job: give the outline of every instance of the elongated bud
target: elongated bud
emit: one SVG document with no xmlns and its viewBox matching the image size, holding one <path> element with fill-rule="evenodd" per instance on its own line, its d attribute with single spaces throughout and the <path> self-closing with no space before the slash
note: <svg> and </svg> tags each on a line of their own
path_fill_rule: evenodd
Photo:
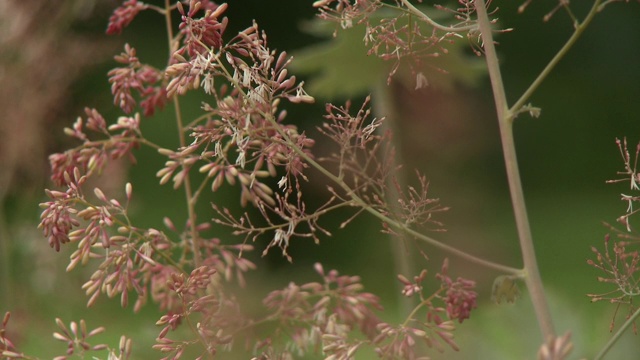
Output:
<svg viewBox="0 0 640 360">
<path fill-rule="evenodd" d="M 125 191 L 127 198 L 128 201 L 130 201 L 132 196 L 132 184 L 128 182 L 125 186 Z"/>
<path fill-rule="evenodd" d="M 105 202 L 109 202 L 108 200 L 102 191 L 98 188 L 94 188 L 94 193 L 98 199 Z"/>
</svg>

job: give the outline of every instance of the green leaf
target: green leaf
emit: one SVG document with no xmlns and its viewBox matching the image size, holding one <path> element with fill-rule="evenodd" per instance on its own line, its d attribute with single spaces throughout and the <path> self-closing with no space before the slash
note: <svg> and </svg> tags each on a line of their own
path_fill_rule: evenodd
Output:
<svg viewBox="0 0 640 360">
<path fill-rule="evenodd" d="M 519 279 L 517 276 L 507 275 L 503 275 L 497 277 L 494 281 L 492 289 L 492 301 L 498 304 L 505 300 L 508 303 L 514 303 L 520 296 L 520 290 L 518 284 Z"/>
</svg>

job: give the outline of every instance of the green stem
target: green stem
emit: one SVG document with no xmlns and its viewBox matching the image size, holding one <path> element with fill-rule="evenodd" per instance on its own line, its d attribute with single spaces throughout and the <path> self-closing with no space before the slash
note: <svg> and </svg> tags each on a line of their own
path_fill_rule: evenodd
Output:
<svg viewBox="0 0 640 360">
<path fill-rule="evenodd" d="M 606 344 L 601 350 L 594 358 L 594 360 L 598 360 L 603 358 L 606 354 L 621 337 L 624 332 L 634 323 L 640 314 L 640 308 L 638 308 L 625 322 L 616 332 L 610 340 Z"/>
<path fill-rule="evenodd" d="M 184 179 L 184 185 L 187 208 L 189 223 L 189 227 L 191 242 L 191 249 L 193 253 L 194 267 L 198 268 L 201 262 L 200 249 L 198 242 L 199 236 L 197 229 L 197 219 L 195 211 L 195 204 L 188 169 L 185 169 L 186 173 Z M 186 143 L 180 105 L 178 95 L 174 95 L 173 100 L 179 137 L 180 147 L 184 148 Z M 173 33 L 171 15 L 171 5 L 169 0 L 165 0 L 165 17 L 169 49 L 169 57 L 172 57 L 173 47 Z"/>
<path fill-rule="evenodd" d="M 596 0 L 582 23 L 575 23 L 575 31 L 559 51 L 546 66 L 529 87 L 510 109 L 510 112 L 517 115 L 528 100 L 564 56 L 568 53 L 569 49 L 573 46 L 593 19 L 598 11 L 600 6 L 601 0 Z"/>
<path fill-rule="evenodd" d="M 447 32 L 464 32 L 475 29 L 477 25 L 448 26 L 440 24 L 432 19 L 426 14 L 413 5 L 409 0 L 401 0 L 402 4 L 409 9 L 409 11 L 417 16 L 422 20 L 437 29 Z"/>
<path fill-rule="evenodd" d="M 499 124 L 506 170 L 524 265 L 525 282 L 529 290 L 538 322 L 544 339 L 555 338 L 555 332 L 548 304 L 539 272 L 521 183 L 513 134 L 513 115 L 509 110 L 494 43 L 491 24 L 487 12 L 484 0 L 476 0 L 475 4 L 489 73 L 492 86 Z"/>
<path fill-rule="evenodd" d="M 414 307 L 411 312 L 406 318 L 402 325 L 404 327 L 408 326 L 410 322 L 417 318 L 417 314 L 420 309 L 425 306 L 431 303 L 444 289 L 442 287 L 432 294 L 426 299 L 421 300 L 421 301 L 418 305 Z"/>
</svg>

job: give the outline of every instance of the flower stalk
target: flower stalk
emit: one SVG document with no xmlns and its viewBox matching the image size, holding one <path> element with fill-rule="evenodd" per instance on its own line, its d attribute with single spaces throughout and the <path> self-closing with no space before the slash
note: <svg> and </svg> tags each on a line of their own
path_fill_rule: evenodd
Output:
<svg viewBox="0 0 640 360">
<path fill-rule="evenodd" d="M 521 183 L 513 134 L 513 124 L 514 114 L 510 111 L 508 106 L 497 55 L 493 39 L 491 23 L 488 16 L 484 0 L 477 0 L 475 4 L 478 17 L 478 22 L 481 34 L 497 112 L 506 170 L 524 265 L 524 280 L 530 292 L 535 311 L 543 338 L 555 338 L 555 332 L 549 308 L 538 267 Z"/>
<path fill-rule="evenodd" d="M 197 230 L 197 216 L 195 210 L 195 203 L 189 175 L 189 171 L 185 171 L 184 188 L 186 200 L 187 212 L 189 221 L 188 223 L 190 235 L 191 249 L 193 253 L 194 263 L 194 267 L 199 267 L 201 263 L 201 259 L 199 241 L 199 234 Z M 173 34 L 173 27 L 171 17 L 171 10 L 172 8 L 170 0 L 165 0 L 165 20 L 166 24 L 168 41 L 169 61 L 171 60 L 174 49 L 173 48 L 174 37 Z M 185 148 L 186 144 L 185 135 L 179 98 L 178 96 L 173 96 L 174 109 L 176 117 L 180 147 Z"/>
</svg>

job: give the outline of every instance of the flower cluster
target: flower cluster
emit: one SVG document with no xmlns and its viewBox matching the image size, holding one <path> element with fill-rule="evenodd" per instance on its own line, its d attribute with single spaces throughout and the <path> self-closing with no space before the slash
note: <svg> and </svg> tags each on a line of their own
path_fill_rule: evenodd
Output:
<svg viewBox="0 0 640 360">
<path fill-rule="evenodd" d="M 205 9 L 205 14 L 199 18 L 194 18 L 197 13 L 203 8 L 201 1 L 191 0 L 189 4 L 189 9 L 186 13 L 182 4 L 177 2 L 177 7 L 181 15 L 182 21 L 179 26 L 181 34 L 184 38 L 182 47 L 175 52 L 182 55 L 186 52 L 191 58 L 195 57 L 199 54 L 207 53 L 211 50 L 217 50 L 223 45 L 222 36 L 226 28 L 228 21 L 226 17 L 222 19 L 222 23 L 218 20 L 227 7 L 225 4 L 211 8 Z"/>
<path fill-rule="evenodd" d="M 121 117 L 111 126 L 96 109 L 86 109 L 86 119 L 81 118 L 65 133 L 83 143 L 78 147 L 50 157 L 53 182 L 64 189 L 45 191 L 51 200 L 44 203 L 40 226 L 51 247 L 59 251 L 67 244 L 74 244 L 67 271 L 96 260 L 98 266 L 83 286 L 90 307 L 103 295 L 120 298 L 121 307 L 132 305 L 137 313 L 150 299 L 162 312 L 154 348 L 168 358 L 179 359 L 198 347 L 201 357 L 210 357 L 231 347 L 241 335 L 257 359 L 299 356 L 320 350 L 329 358 L 351 359 L 362 345 L 371 345 L 382 358 L 411 357 L 419 352 L 415 339 L 440 350 L 444 343 L 457 350 L 452 334 L 453 320 L 464 321 L 475 306 L 474 282 L 462 279 L 450 280 L 443 266 L 442 287 L 430 298 L 422 298 L 424 271 L 411 282 L 402 276 L 405 297 L 419 294 L 427 313 L 422 319 L 412 317 L 400 327 L 379 321 L 375 310 L 382 310 L 378 297 L 364 291 L 359 277 L 340 275 L 335 269 L 326 273 L 319 263 L 314 268 L 324 281 L 290 286 L 268 294 L 263 302 L 269 314 L 257 320 L 245 315 L 227 283 L 233 281 L 244 287 L 245 273 L 257 266 L 242 255 L 254 247 L 246 243 L 268 232 L 272 237 L 262 254 L 276 247 L 292 262 L 287 250 L 294 237 L 318 239 L 320 234 L 331 235 L 318 223 L 321 216 L 345 206 L 370 211 L 396 223 L 394 229 L 441 224 L 431 218 L 434 213 L 444 210 L 428 193 L 428 181 L 419 175 L 419 185 L 404 192 L 394 175 L 397 168 L 388 135 L 380 130 L 383 119 L 372 118 L 368 97 L 356 114 L 351 114 L 350 103 L 343 107 L 327 105 L 326 123 L 319 130 L 339 145 L 337 152 L 317 161 L 310 151 L 315 142 L 294 126 L 285 123 L 286 113 L 281 103 L 310 103 L 315 101 L 286 69 L 292 58 L 268 48 L 266 35 L 254 24 L 225 42 L 228 19 L 222 16 L 228 7 L 208 1 L 177 1 L 162 8 L 132 0 L 123 3 L 110 19 L 108 33 L 120 33 L 141 10 L 152 9 L 171 19 L 171 12 L 179 12 L 180 20 L 175 38 L 169 39 L 171 53 L 166 69 L 157 69 L 141 62 L 130 44 L 115 59 L 120 65 L 108 73 L 115 105 L 128 115 L 140 107 L 148 117 L 172 98 L 178 104 L 182 95 L 199 88 L 211 97 L 201 107 L 202 114 L 186 125 L 176 105 L 180 148 L 163 148 L 142 136 L 139 113 Z M 137 227 L 128 209 L 133 196 L 133 186 L 127 183 L 120 201 L 94 186 L 93 192 L 85 193 L 89 178 L 102 172 L 109 161 L 127 156 L 134 162 L 133 150 L 141 145 L 151 146 L 167 161 L 156 174 L 161 184 L 172 182 L 174 189 L 185 189 L 188 218 L 181 229 L 168 217 L 163 220 L 167 231 Z M 194 206 L 206 190 L 219 191 L 224 184 L 240 187 L 240 204 L 261 215 L 266 225 L 256 226 L 248 212 L 238 217 L 221 205 L 212 205 L 217 215 L 212 221 L 198 222 Z M 302 191 L 312 165 L 335 183 L 329 187 L 330 199 L 315 209 L 308 209 Z M 71 331 L 58 321 L 61 330 L 55 337 L 69 345 L 67 356 L 89 349 L 107 349 L 105 345 L 91 346 L 85 340 L 102 331 L 102 327 L 87 333 L 84 323 L 71 323 Z M 348 1 L 340 1 L 336 13 L 348 8 L 342 25 L 347 27 L 359 16 L 367 17 L 382 4 L 377 1 L 359 1 L 351 7 Z M 208 235 L 214 223 L 230 227 L 235 235 L 245 235 L 244 242 L 232 244 Z M 371 32 L 379 42 L 375 52 L 394 42 L 404 42 L 383 26 Z M 111 358 L 126 359 L 130 354 L 131 342 L 123 337 L 117 350 L 109 350 Z M 275 322 L 279 329 L 264 337 L 257 329 L 258 323 Z M 3 351 L 15 351 L 1 332 Z M 334 5 L 331 0 L 315 4 L 325 10 Z M 319 164 L 335 164 L 335 173 Z M 278 178 L 277 187 L 268 184 L 268 178 Z M 390 205 L 389 191 L 399 195 Z M 205 176 L 191 176 L 196 170 Z M 415 31 L 403 26 L 401 31 Z M 436 300 L 446 305 L 434 306 Z"/>
<path fill-rule="evenodd" d="M 121 6 L 114 10 L 113 14 L 109 19 L 108 27 L 106 33 L 109 34 L 120 34 L 123 30 L 126 27 L 132 22 L 139 12 L 148 8 L 148 5 L 145 4 L 136 0 L 126 0 Z"/>
<path fill-rule="evenodd" d="M 336 22 L 344 29 L 350 28 L 357 24 L 367 21 L 368 17 L 370 16 L 383 5 L 381 1 L 377 0 L 360 0 L 356 1 L 346 0 L 318 0 L 313 3 L 313 7 L 317 8 L 319 12 L 318 17 L 324 20 Z"/>
<path fill-rule="evenodd" d="M 165 88 L 156 84 L 163 80 L 163 76 L 162 72 L 148 65 L 142 65 L 136 55 L 136 50 L 127 43 L 123 53 L 115 57 L 115 61 L 126 66 L 111 69 L 108 74 L 111 85 L 111 91 L 114 97 L 114 105 L 120 107 L 124 112 L 128 114 L 132 112 L 138 104 L 131 91 L 136 91 L 141 99 L 139 105 L 143 108 L 145 116 L 152 116 L 157 108 L 162 109 L 165 105 L 167 101 L 167 94 Z"/>
<path fill-rule="evenodd" d="M 457 320 L 461 323 L 470 316 L 470 312 L 477 307 L 477 294 L 475 290 L 475 281 L 470 280 L 459 277 L 454 281 L 447 275 L 448 267 L 448 259 L 445 259 L 441 271 L 437 276 L 442 281 L 442 286 L 445 290 L 445 297 L 446 311 L 448 318 Z"/>
<path fill-rule="evenodd" d="M 131 352 L 131 340 L 122 335 L 117 351 L 104 344 L 92 345 L 88 339 L 105 332 L 105 327 L 99 327 L 88 332 L 85 320 L 80 320 L 79 324 L 73 320 L 68 328 L 61 319 L 57 318 L 55 320 L 59 330 L 53 333 L 53 338 L 59 341 L 66 343 L 67 347 L 65 355 L 53 357 L 54 360 L 64 360 L 77 357 L 84 358 L 87 352 L 95 352 L 109 350 L 109 360 L 125 360 L 129 359 Z M 7 326 L 11 315 L 8 311 L 4 316 L 0 329 L 0 357 L 4 359 L 36 359 L 17 351 L 11 340 L 7 336 Z"/>
<path fill-rule="evenodd" d="M 286 331 L 291 339 L 287 348 L 294 349 L 297 353 L 302 355 L 311 351 L 317 346 L 321 346 L 325 355 L 335 358 L 351 358 L 361 342 L 351 343 L 350 336 L 352 332 L 358 330 L 370 340 L 377 334 L 376 327 L 380 322 L 373 310 L 382 310 L 378 297 L 370 293 L 362 292 L 363 287 L 358 276 L 352 276 L 340 275 L 335 269 L 326 273 L 320 264 L 315 264 L 315 271 L 322 276 L 324 281 L 309 283 L 299 286 L 291 282 L 285 289 L 271 292 L 263 301 L 266 307 L 274 314 L 273 319 L 283 324 L 289 324 Z M 275 339 L 269 339 L 263 340 L 264 344 L 272 343 Z"/>
<path fill-rule="evenodd" d="M 605 300 L 613 302 L 630 302 L 631 297 L 640 295 L 640 286 L 636 279 L 636 274 L 639 270 L 640 255 L 637 250 L 629 250 L 627 246 L 636 244 L 638 240 L 633 241 L 613 241 L 613 252 L 610 251 L 611 243 L 611 238 L 608 234 L 605 238 L 605 250 L 603 255 L 596 247 L 592 247 L 592 251 L 596 256 L 596 261 L 589 259 L 587 263 L 604 272 L 606 276 L 597 277 L 599 281 L 614 284 L 617 288 L 612 292 L 605 295 L 589 295 L 593 301 Z M 612 297 L 611 294 L 620 294 L 616 297 Z"/>
<path fill-rule="evenodd" d="M 423 23 L 408 20 L 411 15 L 404 13 L 394 18 L 381 18 L 375 24 L 367 23 L 365 43 L 369 48 L 368 55 L 375 55 L 383 60 L 393 62 L 387 80 L 388 84 L 404 62 L 409 62 L 413 75 L 416 79 L 416 89 L 427 86 L 428 81 L 421 70 L 428 63 L 428 59 L 446 55 L 449 51 L 446 46 L 453 43 L 453 38 L 459 38 L 459 34 L 455 32 L 447 32 L 443 34 L 436 28 L 427 26 Z M 442 68 L 437 70 L 444 71 Z"/>
<path fill-rule="evenodd" d="M 200 172 L 209 171 L 209 176 L 215 176 L 212 186 L 215 191 L 225 180 L 233 184 L 239 178 L 243 190 L 241 199 L 244 205 L 251 198 L 268 225 L 256 226 L 247 213 L 239 217 L 235 216 L 228 210 L 214 205 L 217 214 L 216 223 L 232 228 L 235 235 L 245 235 L 245 241 L 255 241 L 266 232 L 274 234 L 264 253 L 274 247 L 280 248 L 287 259 L 292 260 L 287 251 L 292 238 L 312 238 L 317 244 L 320 240 L 318 234 L 331 235 L 318 222 L 321 217 L 332 211 L 342 207 L 369 208 L 408 228 L 420 226 L 431 231 L 441 230 L 442 224 L 433 218 L 434 214 L 449 209 L 439 204 L 439 200 L 428 196 L 428 183 L 425 177 L 418 175 L 419 188 L 410 186 L 406 192 L 397 181 L 396 174 L 398 168 L 394 162 L 394 150 L 390 141 L 388 132 L 381 134 L 378 129 L 384 119 L 371 118 L 371 111 L 368 107 L 370 100 L 368 96 L 356 114 L 351 114 L 351 101 L 341 108 L 330 104 L 326 106 L 325 122 L 318 130 L 336 144 L 339 150 L 319 159 L 321 163 L 329 165 L 333 172 L 329 176 L 339 187 L 328 186 L 328 190 L 333 196 L 322 205 L 312 210 L 307 209 L 298 178 L 303 175 L 292 169 L 290 165 L 285 167 L 287 171 L 278 184 L 282 191 L 274 193 L 268 188 L 263 187 L 259 179 L 272 173 L 273 162 L 267 161 L 267 171 L 257 171 L 244 175 L 242 168 L 228 163 L 224 166 L 227 156 L 217 159 L 217 164 L 211 164 L 201 167 Z M 293 140 L 283 139 L 278 149 L 291 151 L 296 157 L 305 149 L 304 142 L 286 146 Z M 171 171 L 179 169 L 179 161 L 172 161 L 157 175 L 162 176 L 161 182 L 168 182 Z M 398 225 L 391 227 L 386 223 L 382 225 L 386 232 L 395 232 Z M 388 197 L 391 193 L 399 195 L 396 202 L 389 202 Z M 174 183 L 182 178 L 178 173 L 174 178 Z M 305 163 L 299 163 L 301 171 L 305 167 Z M 342 223 L 343 227 L 355 216 Z M 287 162 L 293 165 L 295 157 Z M 262 160 L 258 159 L 257 164 L 263 164 Z M 251 188 L 258 193 L 252 195 Z M 195 155 L 191 155 L 191 159 L 195 160 Z"/>
<path fill-rule="evenodd" d="M 640 175 L 637 170 L 638 157 L 640 153 L 640 142 L 636 147 L 634 156 L 632 157 L 628 147 L 627 141 L 626 137 L 622 140 L 616 138 L 616 144 L 618 148 L 624 164 L 624 171 L 618 171 L 617 174 L 624 177 L 620 179 L 608 180 L 607 183 L 629 182 L 630 191 L 640 190 Z M 640 200 L 640 196 L 621 193 L 621 200 L 627 203 L 627 212 L 616 220 L 627 228 L 628 233 L 632 231 L 632 227 L 630 221 L 630 217 L 637 213 L 639 209 L 633 209 L 633 205 Z"/>
<path fill-rule="evenodd" d="M 171 79 L 167 87 L 168 95 L 181 94 L 202 84 L 205 92 L 215 96 L 215 105 L 204 104 L 205 115 L 192 125 L 190 134 L 193 139 L 191 144 L 176 151 L 161 148 L 160 153 L 170 158 L 157 174 L 162 184 L 172 180 L 176 188 L 180 186 L 190 170 L 196 166 L 206 177 L 199 188 L 203 189 L 205 184 L 210 182 L 211 191 L 217 191 L 225 182 L 231 185 L 239 185 L 241 189 L 240 201 L 242 205 L 254 204 L 268 220 L 272 216 L 284 218 L 291 224 L 288 234 L 293 233 L 295 215 L 305 213 L 300 198 L 297 205 L 291 205 L 290 196 L 298 188 L 300 179 L 306 179 L 307 160 L 312 159 L 309 149 L 315 142 L 299 131 L 295 126 L 282 124 L 287 112 L 278 109 L 283 99 L 296 103 L 314 101 L 304 91 L 301 83 L 296 83 L 295 76 L 289 76 L 286 67 L 290 61 L 285 52 L 278 54 L 266 47 L 266 37 L 255 24 L 218 49 L 211 47 L 206 54 L 197 53 L 188 60 L 178 53 L 173 55 L 178 61 L 167 69 L 166 73 Z M 233 226 L 243 234 L 242 224 L 236 222 L 228 211 L 216 209 L 221 216 L 215 221 Z M 277 176 L 279 168 L 285 171 L 279 183 L 283 193 L 276 193 L 264 182 L 264 178 Z M 215 83 L 217 78 L 232 83 L 232 90 L 225 84 L 216 89 Z"/>
<path fill-rule="evenodd" d="M 428 84 L 428 80 L 422 70 L 428 59 L 448 54 L 447 47 L 464 34 L 471 40 L 477 36 L 477 26 L 472 15 L 475 11 L 474 1 L 458 1 L 462 6 L 454 11 L 438 4 L 435 8 L 446 13 L 452 13 L 457 22 L 452 25 L 442 25 L 435 21 L 431 16 L 414 6 L 408 1 L 396 0 L 394 4 L 386 4 L 379 0 L 318 0 L 312 5 L 318 9 L 318 18 L 339 23 L 342 29 L 348 29 L 361 24 L 366 28 L 364 40 L 369 49 L 368 55 L 374 55 L 384 60 L 393 62 L 387 79 L 389 83 L 402 64 L 410 66 L 412 75 L 416 80 L 416 88 L 422 88 Z M 391 16 L 386 12 L 379 11 L 384 7 L 384 11 L 391 7 L 395 7 L 397 11 Z"/>
<path fill-rule="evenodd" d="M 594 293 L 586 294 L 593 302 L 604 301 L 616 304 L 616 310 L 610 324 L 610 331 L 613 331 L 618 311 L 621 306 L 628 306 L 628 312 L 626 318 L 629 319 L 638 308 L 634 303 L 634 298 L 640 296 L 640 285 L 638 281 L 638 274 L 640 270 L 640 253 L 638 249 L 640 238 L 631 223 L 631 219 L 639 210 L 633 208 L 634 204 L 640 200 L 640 196 L 622 193 L 621 198 L 627 205 L 625 214 L 617 218 L 618 222 L 623 225 L 625 230 L 621 230 L 613 226 L 606 224 L 615 235 L 606 234 L 604 242 L 604 252 L 593 245 L 591 249 L 595 255 L 595 259 L 587 259 L 587 264 L 601 271 L 601 276 L 596 277 L 599 282 L 613 285 L 613 289 L 604 293 Z M 637 164 L 640 151 L 640 142 L 635 148 L 635 155 L 631 155 L 626 138 L 615 140 L 624 165 L 624 170 L 616 173 L 623 178 L 606 181 L 608 183 L 629 182 L 630 191 L 640 190 L 640 175 L 637 171 Z M 637 333 L 637 327 L 634 320 L 633 325 L 634 332 Z"/>
<path fill-rule="evenodd" d="M 131 117 L 120 117 L 116 123 L 107 127 L 106 121 L 98 111 L 94 109 L 84 108 L 87 118 L 85 122 L 80 116 L 71 128 L 65 128 L 65 133 L 70 136 L 82 141 L 82 145 L 64 152 L 50 155 L 49 159 L 52 173 L 51 178 L 55 185 L 60 186 L 70 185 L 72 176 L 77 170 L 81 176 L 88 176 L 101 173 L 109 161 L 118 159 L 127 156 L 132 162 L 136 162 L 132 152 L 142 141 L 140 130 L 140 118 L 138 113 Z M 88 134 L 84 132 L 84 127 L 91 132 L 107 137 L 101 140 L 91 140 Z M 77 182 L 81 177 L 76 177 Z"/>
<path fill-rule="evenodd" d="M 79 324 L 75 322 L 70 322 L 70 330 L 66 326 L 58 317 L 55 322 L 61 331 L 53 333 L 54 338 L 67 344 L 66 356 L 60 356 L 53 358 L 56 360 L 65 360 L 71 358 L 76 352 L 80 353 L 78 355 L 82 357 L 86 351 L 94 351 L 103 350 L 108 348 L 106 344 L 92 345 L 86 340 L 89 338 L 105 331 L 105 327 L 99 327 L 88 332 L 85 321 L 81 320 Z"/>
<path fill-rule="evenodd" d="M 630 246 L 636 247 L 640 239 L 636 238 L 631 238 L 623 234 L 619 234 L 628 240 L 611 241 L 611 237 L 608 234 L 605 238 L 605 250 L 603 255 L 596 247 L 592 247 L 592 251 L 596 256 L 596 260 L 588 259 L 586 263 L 605 273 L 598 277 L 598 281 L 613 285 L 614 289 L 602 294 L 587 294 L 591 299 L 592 302 L 601 301 L 605 301 L 619 305 L 627 305 L 629 308 L 628 317 L 632 314 L 636 308 L 632 299 L 640 295 L 640 285 L 637 280 L 640 269 L 640 255 L 637 249 L 629 249 Z M 615 314 L 610 326 L 610 331 L 612 331 L 615 324 Z M 611 243 L 613 243 L 613 252 L 610 251 Z"/>
<path fill-rule="evenodd" d="M 213 331 L 218 327 L 222 328 L 222 324 L 217 319 L 221 313 L 221 304 L 212 289 L 213 279 L 216 270 L 206 266 L 202 266 L 193 270 L 190 275 L 186 276 L 182 273 L 173 273 L 167 281 L 167 289 L 175 294 L 179 306 L 161 317 L 155 324 L 159 326 L 163 326 L 153 347 L 175 359 L 179 359 L 188 346 L 198 342 L 191 340 L 176 340 L 168 337 L 170 331 L 176 330 L 183 321 L 196 314 L 200 315 L 196 334 L 192 334 L 198 337 L 213 356 L 217 346 L 228 343 L 231 338 L 227 335 L 222 335 L 222 331 Z M 225 309 L 221 314 L 230 314 Z"/>
<path fill-rule="evenodd" d="M 419 355 L 425 351 L 420 349 L 420 343 L 424 344 L 430 348 L 434 348 L 441 352 L 444 351 L 444 343 L 457 352 L 458 346 L 454 341 L 452 331 L 456 328 L 452 321 L 443 321 L 438 323 L 420 323 L 415 327 L 405 325 L 393 326 L 387 323 L 380 323 L 377 328 L 381 334 L 373 341 L 377 346 L 375 350 L 379 357 L 386 359 L 394 359 L 398 358 L 411 359 L 416 359 L 425 358 Z M 421 329 L 426 327 L 429 331 Z M 431 334 L 438 335 L 435 337 Z"/>
<path fill-rule="evenodd" d="M 427 270 L 422 270 L 418 276 L 414 276 L 413 282 L 409 281 L 404 275 L 398 273 L 398 280 L 403 283 L 404 287 L 401 294 L 407 297 L 410 297 L 421 292 L 423 288 L 421 283 L 425 278 L 427 274 Z"/>
<path fill-rule="evenodd" d="M 587 294 L 592 302 L 604 300 L 615 304 L 619 307 L 626 304 L 629 308 L 628 317 L 638 308 L 633 303 L 633 299 L 640 295 L 640 287 L 637 278 L 640 267 L 640 254 L 638 250 L 640 239 L 631 223 L 631 217 L 637 213 L 638 209 L 633 208 L 634 204 L 640 200 L 640 196 L 621 194 L 621 200 L 627 203 L 626 213 L 616 220 L 625 227 L 626 232 L 610 226 L 611 230 L 617 235 L 613 238 L 607 233 L 604 243 L 604 252 L 595 247 L 591 248 L 596 257 L 595 260 L 588 258 L 587 263 L 604 273 L 597 281 L 614 285 L 614 290 L 601 294 Z M 616 173 L 623 178 L 606 181 L 609 183 L 628 182 L 632 192 L 640 189 L 640 176 L 637 171 L 637 164 L 640 151 L 640 143 L 635 148 L 635 153 L 632 157 L 626 138 L 622 140 L 616 138 L 616 143 L 624 165 L 624 170 Z M 611 332 L 615 324 L 615 314 L 610 326 Z"/>
<path fill-rule="evenodd" d="M 180 48 L 173 53 L 174 63 L 168 67 L 165 73 L 169 80 L 167 87 L 168 96 L 183 95 L 189 90 L 202 86 L 207 94 L 213 95 L 216 104 L 203 104 L 204 115 L 191 125 L 192 144 L 176 151 L 162 149 L 161 153 L 169 158 L 165 167 L 158 172 L 162 184 L 172 179 L 175 187 L 180 186 L 185 176 L 196 163 L 200 162 L 199 169 L 211 183 L 212 192 L 218 190 L 225 181 L 232 185 L 239 183 L 242 189 L 241 204 L 276 206 L 277 202 L 270 187 L 264 184 L 261 179 L 271 176 L 276 176 L 278 167 L 285 170 L 286 185 L 295 183 L 298 178 L 305 178 L 306 159 L 311 157 L 309 149 L 315 142 L 299 132 L 295 126 L 282 124 L 287 113 L 278 108 L 283 99 L 296 103 L 313 101 L 293 76 L 289 76 L 286 67 L 290 61 L 285 52 L 278 54 L 268 48 L 266 35 L 260 32 L 256 24 L 241 32 L 223 45 L 214 33 L 222 34 L 226 22 L 218 23 L 211 19 L 217 19 L 227 7 L 222 5 L 196 22 L 193 17 L 199 5 L 192 1 L 188 12 L 183 12 L 183 29 L 191 29 L 186 32 Z M 230 91 L 227 82 L 233 87 Z"/>
<path fill-rule="evenodd" d="M 350 192 L 356 194 L 359 200 L 373 207 L 383 215 L 396 219 L 406 226 L 430 225 L 429 230 L 439 230 L 443 225 L 432 217 L 435 214 L 449 209 L 440 205 L 438 199 L 429 197 L 428 192 L 428 182 L 424 176 L 418 174 L 419 188 L 410 186 L 405 190 L 399 183 L 397 177 L 398 166 L 395 162 L 395 150 L 392 145 L 389 132 L 381 132 L 379 128 L 383 124 L 384 118 L 371 118 L 371 109 L 367 108 L 371 97 L 367 97 L 355 115 L 351 114 L 351 101 L 341 108 L 330 104 L 326 107 L 325 123 L 318 130 L 335 143 L 340 151 L 331 153 L 324 161 L 336 164 L 338 168 L 336 176 L 349 184 Z M 337 198 L 348 199 L 348 194 L 339 194 L 335 191 Z M 387 201 L 392 194 L 398 197 L 396 202 Z M 356 200 L 354 205 L 363 206 Z M 393 231 L 388 227 L 386 231 Z"/>
<path fill-rule="evenodd" d="M 474 290 L 475 282 L 460 277 L 454 282 L 447 274 L 449 260 L 445 259 L 441 272 L 435 276 L 442 282 L 440 288 L 428 296 L 424 296 L 422 283 L 426 277 L 428 271 L 424 270 L 411 281 L 402 275 L 398 275 L 398 279 L 404 286 L 402 293 L 406 297 L 419 296 L 421 302 L 411 313 L 405 322 L 400 325 L 394 325 L 387 323 L 381 323 L 377 325 L 378 334 L 374 340 L 376 351 L 380 357 L 393 359 L 397 358 L 418 359 L 424 351 L 419 344 L 441 351 L 447 346 L 456 351 L 459 349 L 454 339 L 453 332 L 455 328 L 454 320 L 461 322 L 469 317 L 470 311 L 476 307 L 477 294 Z"/>
</svg>

